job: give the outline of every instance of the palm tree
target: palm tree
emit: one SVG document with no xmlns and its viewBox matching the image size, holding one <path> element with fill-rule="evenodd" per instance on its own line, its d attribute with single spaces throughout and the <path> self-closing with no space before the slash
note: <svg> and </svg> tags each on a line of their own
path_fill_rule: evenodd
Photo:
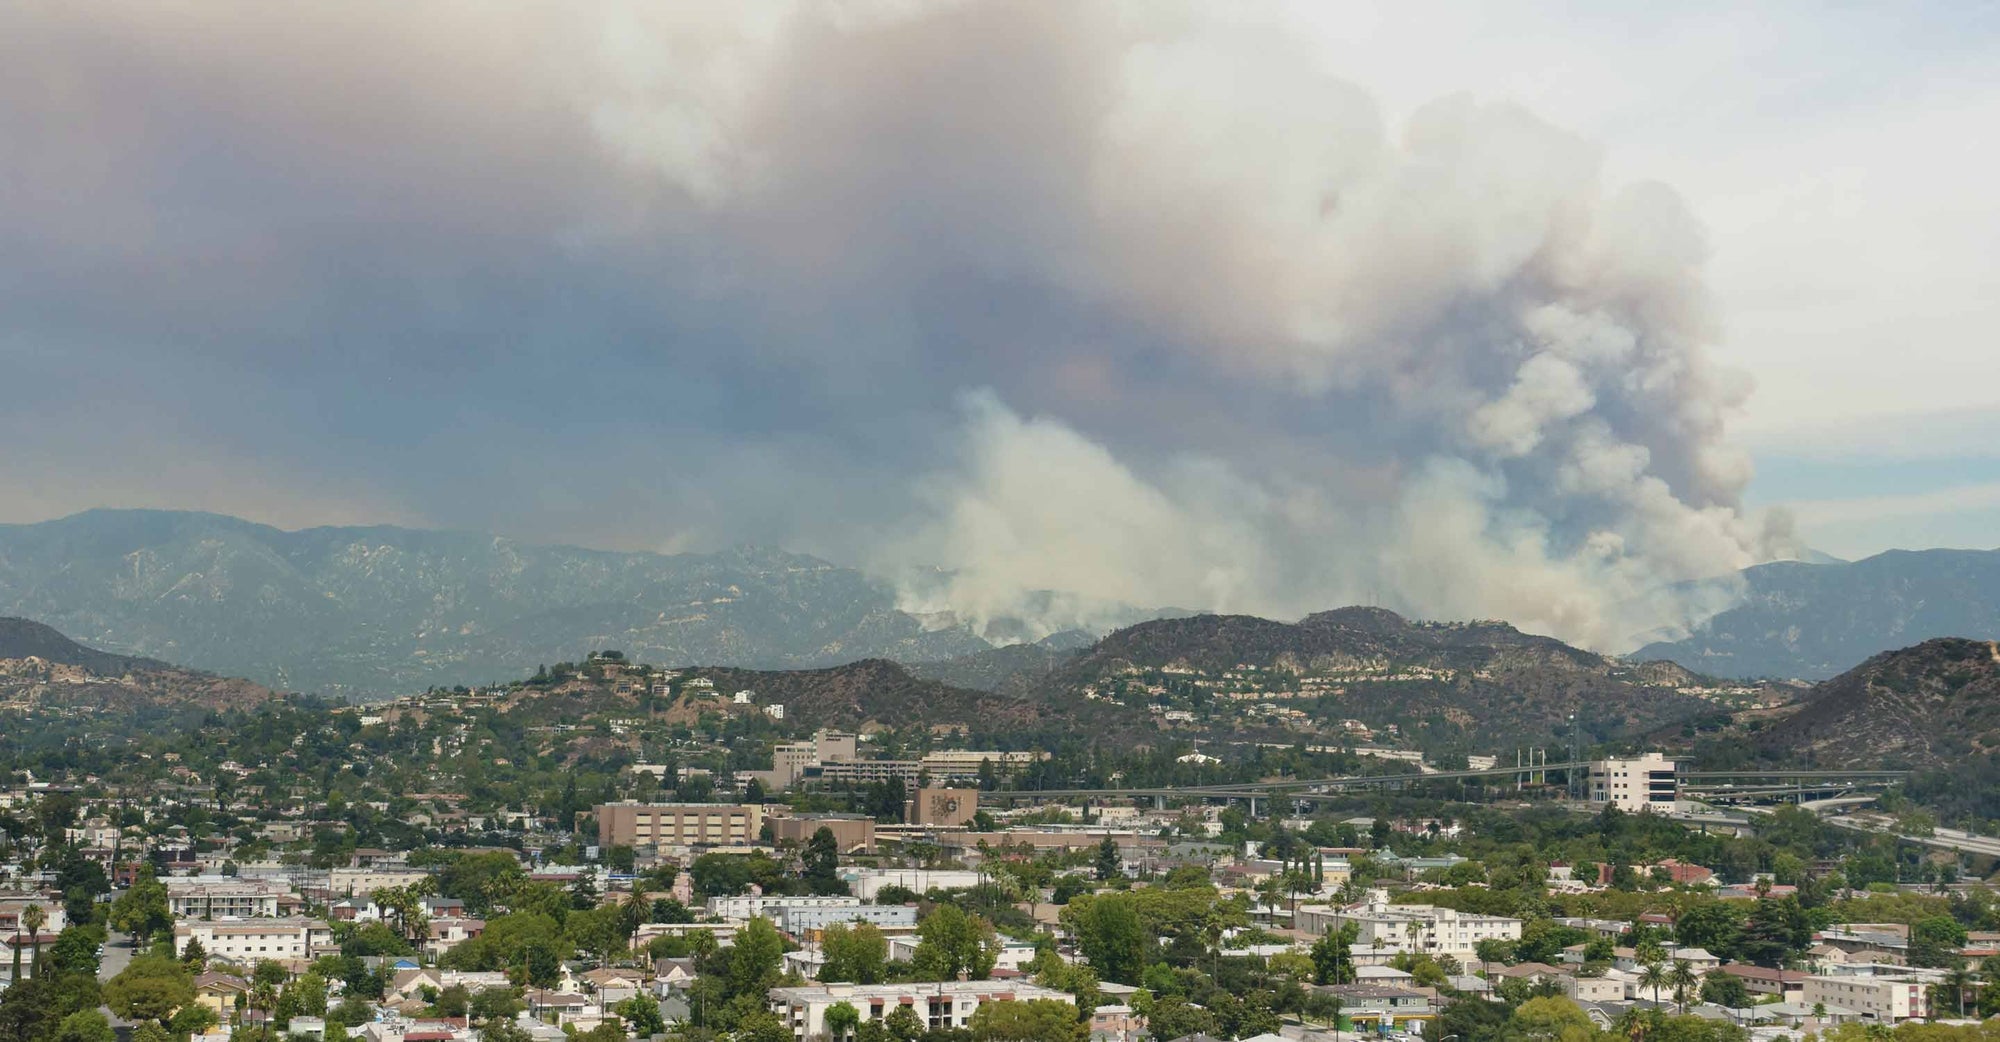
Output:
<svg viewBox="0 0 2000 1042">
<path fill-rule="evenodd" d="M 1639 987 L 1651 989 L 1654 1003 L 1659 1003 L 1660 990 L 1671 983 L 1672 976 L 1662 963 L 1655 961 L 1646 964 L 1638 979 Z"/>
<path fill-rule="evenodd" d="M 31 903 L 22 910 L 19 917 L 21 925 L 26 927 L 33 953 L 30 965 L 31 976 L 39 974 L 40 929 L 47 921 L 48 913 L 39 903 Z M 17 932 L 17 951 L 18 949 L 18 930 Z"/>
<path fill-rule="evenodd" d="M 1685 1014 L 1688 994 L 1699 987 L 1700 977 L 1695 973 L 1687 960 L 1677 959 L 1669 975 L 1669 981 L 1674 990 L 1678 1011 Z"/>
<path fill-rule="evenodd" d="M 1968 968 L 1961 964 L 1953 968 L 1947 975 L 1941 986 L 1955 996 L 1958 1015 L 1962 1019 L 1965 1015 L 1966 992 L 1977 984 L 1977 978 Z"/>
</svg>

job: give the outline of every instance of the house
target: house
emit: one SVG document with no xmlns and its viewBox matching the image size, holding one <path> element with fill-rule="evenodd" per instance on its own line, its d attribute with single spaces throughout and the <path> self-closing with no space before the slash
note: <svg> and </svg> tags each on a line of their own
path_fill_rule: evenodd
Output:
<svg viewBox="0 0 2000 1042">
<path fill-rule="evenodd" d="M 654 961 L 653 972 L 657 983 L 662 989 L 677 990 L 684 990 L 691 986 L 698 975 L 693 958 L 661 958 Z"/>
<path fill-rule="evenodd" d="M 587 971 L 581 978 L 592 990 L 601 1006 L 608 1007 L 635 997 L 643 986 L 644 978 L 639 971 L 627 969 L 603 968 Z"/>
<path fill-rule="evenodd" d="M 1435 1017 L 1436 1011 L 1429 993 L 1415 989 L 1381 985 L 1350 984 L 1317 986 L 1313 990 L 1336 997 L 1340 1002 L 1342 1015 L 1354 1022 L 1357 1028 L 1380 1032 L 1395 1030 L 1422 1030 L 1422 1025 Z"/>
<path fill-rule="evenodd" d="M 1109 1004 L 1096 1007 L 1090 1016 L 1090 1032 L 1093 1042 L 1141 1042 L 1146 1037 L 1148 1024 L 1146 1017 L 1136 1013 L 1131 1006 L 1122 1004 Z"/>
<path fill-rule="evenodd" d="M 1803 997 L 1805 979 L 1810 975 L 1802 971 L 1775 969 L 1740 963 L 1730 963 L 1720 967 L 1721 971 L 1742 980 L 1747 991 L 1753 995 L 1764 996 L 1777 996 L 1782 1002 L 1799 1002 Z"/>
<path fill-rule="evenodd" d="M 246 1001 L 252 989 L 250 983 L 244 978 L 224 973 L 211 971 L 200 974 L 193 982 L 196 1004 L 205 1007 L 215 1014 L 218 1023 L 227 1024 L 232 1022 L 239 1000 Z"/>
<path fill-rule="evenodd" d="M 578 992 L 531 989 L 526 994 L 527 1012 L 536 1019 L 560 1027 L 579 1022 L 587 1017 L 596 1018 L 594 1005 L 588 997 Z"/>
</svg>

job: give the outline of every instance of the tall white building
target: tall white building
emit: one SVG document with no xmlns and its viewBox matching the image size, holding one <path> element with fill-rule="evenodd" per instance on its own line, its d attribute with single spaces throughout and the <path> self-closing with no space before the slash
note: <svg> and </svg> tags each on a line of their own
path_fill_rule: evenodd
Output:
<svg viewBox="0 0 2000 1042">
<path fill-rule="evenodd" d="M 1652 810 L 1664 813 L 1672 810 L 1677 798 L 1676 762 L 1658 753 L 1647 753 L 1637 759 L 1612 759 L 1593 762 L 1589 767 L 1588 782 L 1589 799 L 1594 803 L 1611 805 L 1628 812 Z"/>
</svg>

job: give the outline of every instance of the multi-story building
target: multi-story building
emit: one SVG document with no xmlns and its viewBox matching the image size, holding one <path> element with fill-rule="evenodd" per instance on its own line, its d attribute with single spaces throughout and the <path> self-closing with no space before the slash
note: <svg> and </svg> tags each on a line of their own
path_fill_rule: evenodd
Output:
<svg viewBox="0 0 2000 1042">
<path fill-rule="evenodd" d="M 873 901 L 882 889 L 892 886 L 902 887 L 921 895 L 932 889 L 960 889 L 978 886 L 983 880 L 977 871 L 962 869 L 910 869 L 856 868 L 843 870 L 840 875 L 848 882 L 853 893 L 863 900 Z"/>
<path fill-rule="evenodd" d="M 852 733 L 820 729 L 810 740 L 777 745 L 773 751 L 773 769 L 768 772 L 751 772 L 774 789 L 790 789 L 814 766 L 830 760 L 852 761 L 858 758 L 858 737 Z"/>
<path fill-rule="evenodd" d="M 59 934 L 67 923 L 63 900 L 36 894 L 20 893 L 0 895 L 0 934 L 11 935 L 27 929 L 20 919 L 29 906 L 39 906 L 43 914 L 43 921 L 38 931 L 45 934 Z"/>
<path fill-rule="evenodd" d="M 929 1030 L 963 1029 L 979 1006 L 989 1002 L 1046 1000 L 1074 1004 L 1074 997 L 1068 993 L 1016 980 L 921 982 L 875 985 L 837 984 L 773 988 L 768 994 L 769 1008 L 781 1018 L 797 1041 L 826 1036 L 825 1012 L 836 1004 L 846 1003 L 855 1008 L 863 1022 L 880 1021 L 900 1005 L 910 1007 Z"/>
<path fill-rule="evenodd" d="M 193 919 L 276 917 L 297 910 L 303 901 L 283 882 L 267 879 L 221 876 L 168 877 L 160 880 L 166 890 L 169 910 L 174 916 Z"/>
<path fill-rule="evenodd" d="M 1590 763 L 1588 775 L 1588 791 L 1591 802 L 1611 805 L 1628 812 L 1654 811 L 1663 813 L 1673 810 L 1677 797 L 1676 762 L 1658 753 L 1647 753 L 1637 759 L 1610 759 Z"/>
<path fill-rule="evenodd" d="M 784 906 L 776 909 L 771 918 L 777 928 L 796 937 L 818 932 L 832 925 L 865 922 L 885 930 L 913 930 L 917 924 L 917 907 L 909 905 L 858 904 L 844 907 L 810 907 Z"/>
<path fill-rule="evenodd" d="M 823 761 L 808 770 L 806 779 L 833 786 L 856 786 L 891 781 L 900 782 L 908 788 L 916 788 L 923 770 L 915 760 L 887 760 L 831 759 Z"/>
<path fill-rule="evenodd" d="M 1484 940 L 1519 940 L 1523 921 L 1508 917 L 1476 914 L 1426 905 L 1392 905 L 1382 891 L 1371 891 L 1369 901 L 1353 906 L 1304 905 L 1296 910 L 1296 926 L 1312 934 L 1323 934 L 1351 923 L 1358 929 L 1352 951 L 1358 963 L 1381 963 L 1401 954 L 1449 955 L 1464 961 L 1475 957 L 1477 945 Z"/>
<path fill-rule="evenodd" d="M 960 750 L 939 750 L 924 755 L 918 762 L 920 772 L 934 782 L 977 781 L 983 770 L 1001 777 L 1015 773 L 1036 762 L 1048 757 L 1049 753 L 1032 751 Z"/>
<path fill-rule="evenodd" d="M 344 867 L 331 869 L 327 875 L 329 896 L 370 896 L 377 890 L 411 885 L 427 878 L 430 874 L 425 869 L 386 864 L 368 867 Z"/>
<path fill-rule="evenodd" d="M 248 966 L 262 960 L 309 960 L 336 947 L 330 926 L 322 920 L 293 917 L 225 921 L 182 920 L 175 925 L 174 937 L 176 950 L 184 950 L 189 940 L 196 940 L 209 957 Z"/>
<path fill-rule="evenodd" d="M 754 844 L 759 839 L 764 818 L 761 804 L 648 804 L 626 801 L 596 806 L 600 846 L 628 845 L 637 848 L 679 847 L 701 847 Z"/>
<path fill-rule="evenodd" d="M 918 790 L 911 804 L 908 817 L 911 824 L 950 827 L 962 826 L 972 821 L 978 809 L 978 789 L 924 787 Z"/>
<path fill-rule="evenodd" d="M 1869 974 L 1815 975 L 1804 978 L 1800 1003 L 1806 1006 L 1822 1005 L 1850 1009 L 1868 1019 L 1884 1023 L 1894 1023 L 1906 1020 L 1928 1018 L 1931 1014 L 1929 994 L 1932 981 L 1922 974 Z"/>
<path fill-rule="evenodd" d="M 860 897 L 841 895 L 813 896 L 798 896 L 748 894 L 710 897 L 705 906 L 709 915 L 730 920 L 746 920 L 759 917 L 770 918 L 781 908 L 789 907 L 812 908 L 852 908 L 864 903 Z"/>
<path fill-rule="evenodd" d="M 773 816 L 770 820 L 773 842 L 805 844 L 823 827 L 831 832 L 839 850 L 848 853 L 874 853 L 876 841 L 876 823 L 872 817 L 859 814 L 826 813 L 797 815 Z"/>
</svg>

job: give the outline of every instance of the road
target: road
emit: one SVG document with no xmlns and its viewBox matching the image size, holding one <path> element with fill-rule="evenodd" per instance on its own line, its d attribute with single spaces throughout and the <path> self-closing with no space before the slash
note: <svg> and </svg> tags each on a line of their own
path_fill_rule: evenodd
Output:
<svg viewBox="0 0 2000 1042">
<path fill-rule="evenodd" d="M 135 953 L 130 935 L 113 932 L 106 944 L 100 964 L 99 977 L 101 981 L 107 981 L 120 972 L 129 964 Z"/>
</svg>

